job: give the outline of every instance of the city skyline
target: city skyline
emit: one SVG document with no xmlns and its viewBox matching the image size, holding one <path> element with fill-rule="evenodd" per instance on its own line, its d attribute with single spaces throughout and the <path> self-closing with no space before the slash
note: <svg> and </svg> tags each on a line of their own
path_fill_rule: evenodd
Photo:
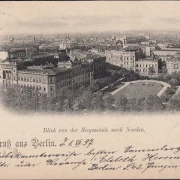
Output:
<svg viewBox="0 0 180 180">
<path fill-rule="evenodd" d="M 179 22 L 180 18 L 177 16 L 180 12 L 179 2 L 146 2 L 142 1 L 136 2 L 113 2 L 108 1 L 104 2 L 1 2 L 0 10 L 1 24 L 0 31 L 0 35 L 21 34 L 36 34 L 41 33 L 45 34 L 62 33 L 85 33 L 94 32 L 119 31 L 135 31 L 139 30 L 143 31 L 150 30 L 162 30 L 166 31 L 173 30 L 177 31 L 180 30 L 180 27 L 177 22 Z"/>
</svg>

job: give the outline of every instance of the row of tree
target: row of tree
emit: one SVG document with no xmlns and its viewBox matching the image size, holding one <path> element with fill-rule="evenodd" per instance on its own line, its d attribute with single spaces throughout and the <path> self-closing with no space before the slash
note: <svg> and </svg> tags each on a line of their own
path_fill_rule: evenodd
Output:
<svg viewBox="0 0 180 180">
<path fill-rule="evenodd" d="M 111 109 L 113 103 L 110 99 L 112 98 L 110 97 L 105 97 L 104 99 L 103 93 L 99 91 L 98 92 L 94 94 L 88 86 L 88 88 L 84 87 L 82 87 L 76 90 L 63 89 L 58 92 L 57 96 L 49 96 L 46 94 L 41 94 L 38 90 L 27 87 L 16 88 L 14 87 L 10 87 L 6 88 L 2 88 L 1 91 L 1 99 L 4 105 L 9 108 L 18 110 L 39 111 L 53 111 L 62 112 L 83 111 L 81 110 L 101 111 L 105 109 Z"/>
<path fill-rule="evenodd" d="M 180 84 L 180 72 L 175 72 L 171 74 L 162 74 L 155 78 L 157 80 L 163 81 L 168 83 L 173 86 L 179 86 Z"/>
<path fill-rule="evenodd" d="M 99 91 L 94 94 L 90 88 L 82 87 L 74 91 L 62 89 L 64 90 L 59 91 L 56 97 L 51 97 L 45 94 L 39 94 L 38 90 L 26 87 L 16 88 L 10 87 L 5 89 L 1 89 L 2 93 L 1 99 L 5 106 L 9 108 L 17 110 L 34 111 L 38 112 L 41 111 L 46 111 L 64 113 L 78 112 L 87 111 L 96 111 L 101 112 L 110 111 L 133 112 L 149 111 L 154 112 L 154 111 L 171 110 L 180 110 L 180 100 L 171 100 L 166 106 L 162 103 L 161 99 L 156 96 L 149 96 L 145 98 L 138 99 L 132 98 L 134 99 L 128 99 L 122 96 L 115 100 L 111 94 L 104 94 Z"/>
</svg>

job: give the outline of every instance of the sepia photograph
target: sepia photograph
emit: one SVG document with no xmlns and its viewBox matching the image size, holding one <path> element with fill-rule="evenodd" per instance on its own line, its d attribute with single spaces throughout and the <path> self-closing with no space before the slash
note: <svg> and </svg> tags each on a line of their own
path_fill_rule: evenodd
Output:
<svg viewBox="0 0 180 180">
<path fill-rule="evenodd" d="M 180 3 L 176 1 L 80 1 L 76 2 L 70 1 L 0 1 L 0 123 L 0 166 L 3 170 L 0 179 L 123 179 L 179 178 L 180 166 L 179 159 L 180 143 L 180 123 L 179 119 L 180 105 Z"/>
<path fill-rule="evenodd" d="M 103 113 L 110 112 L 121 112 L 125 113 L 132 112 L 138 113 L 145 112 L 164 112 L 179 111 L 180 105 L 179 92 L 180 78 L 180 39 L 178 19 L 177 14 L 179 11 L 178 7 L 168 7 L 168 15 L 166 8 L 162 8 L 166 3 L 158 2 L 158 6 L 163 9 L 159 15 L 159 9 L 153 5 L 146 7 L 148 12 L 144 13 L 142 6 L 148 3 L 144 2 L 127 2 L 134 4 L 141 4 L 141 9 L 134 6 L 130 6 L 125 9 L 122 5 L 128 3 L 122 2 L 110 3 L 110 7 L 96 11 L 100 6 L 95 5 L 103 3 L 81 2 L 84 6 L 79 9 L 76 2 L 74 6 L 69 6 L 71 2 L 46 2 L 42 3 L 38 2 L 1 2 L 1 18 L 0 61 L 1 102 L 6 108 L 17 112 L 21 111 L 26 112 L 50 112 L 64 114 L 97 112 Z M 53 7 L 49 9 L 44 8 L 43 4 L 49 4 Z M 11 13 L 11 8 L 19 13 Z M 23 10 L 26 3 L 27 11 Z"/>
</svg>

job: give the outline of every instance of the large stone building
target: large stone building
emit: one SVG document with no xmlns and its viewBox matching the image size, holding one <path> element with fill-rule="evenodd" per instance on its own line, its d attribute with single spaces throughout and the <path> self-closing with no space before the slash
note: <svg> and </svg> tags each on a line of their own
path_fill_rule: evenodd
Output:
<svg viewBox="0 0 180 180">
<path fill-rule="evenodd" d="M 77 60 L 83 63 L 86 63 L 91 64 L 93 71 L 93 75 L 94 79 L 101 78 L 105 76 L 106 59 L 106 57 L 105 56 L 101 56 L 97 54 L 84 51 L 76 50 L 72 50 L 74 51 L 70 51 L 68 54 L 70 58 L 70 60 L 74 61 Z"/>
<path fill-rule="evenodd" d="M 44 60 L 40 61 L 34 62 L 35 65 L 26 62 L 20 63 L 16 63 L 19 61 L 11 60 L 5 60 L 0 63 L 0 81 L 5 87 L 17 85 L 18 88 L 22 86 L 34 88 L 38 90 L 40 94 L 44 93 L 50 96 L 56 96 L 59 90 L 63 88 L 70 88 L 72 89 L 80 87 L 82 85 L 86 85 L 90 84 L 92 80 L 97 78 L 104 77 L 105 73 L 105 62 L 106 58 L 97 55 L 92 57 L 86 56 L 83 60 L 79 61 L 78 60 L 74 61 L 59 62 L 55 65 L 51 63 L 44 64 Z M 44 65 L 39 65 L 39 63 L 43 64 Z"/>
<path fill-rule="evenodd" d="M 7 61 L 5 61 L 1 63 L 0 72 L 0 81 L 4 86 L 5 87 L 17 85 L 19 87 L 30 87 L 38 90 L 40 94 L 46 94 L 50 96 L 56 96 L 59 90 L 63 88 L 76 88 L 82 85 L 83 84 L 89 84 L 93 78 L 93 72 L 91 67 L 87 64 L 80 64 L 82 63 L 77 64 L 69 63 L 68 68 L 66 63 L 65 62 L 63 68 L 61 63 L 58 68 L 54 68 L 54 65 L 50 64 L 43 66 L 30 66 L 26 68 L 26 69 L 15 63 Z"/>
<path fill-rule="evenodd" d="M 176 72 L 180 72 L 180 53 L 176 53 L 174 56 L 166 59 L 166 68 L 168 73 L 170 74 Z"/>
<path fill-rule="evenodd" d="M 149 76 L 157 76 L 158 74 L 158 59 L 148 58 L 144 59 L 143 59 L 136 61 L 136 72 L 140 74 L 140 75 Z"/>
<path fill-rule="evenodd" d="M 107 51 L 107 50 L 105 51 L 106 61 L 109 63 L 123 68 L 127 68 L 126 69 L 135 71 L 135 52 L 121 51 L 113 51 L 115 50 Z"/>
</svg>

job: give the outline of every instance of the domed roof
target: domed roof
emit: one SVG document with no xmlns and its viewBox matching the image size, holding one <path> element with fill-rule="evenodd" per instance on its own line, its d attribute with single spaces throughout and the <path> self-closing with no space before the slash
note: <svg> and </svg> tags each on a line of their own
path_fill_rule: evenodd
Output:
<svg viewBox="0 0 180 180">
<path fill-rule="evenodd" d="M 118 44 L 122 44 L 124 43 L 120 40 L 119 40 L 115 43 Z"/>
<path fill-rule="evenodd" d="M 180 60 L 180 52 L 177 52 L 174 56 L 175 58 L 179 58 Z"/>
</svg>

